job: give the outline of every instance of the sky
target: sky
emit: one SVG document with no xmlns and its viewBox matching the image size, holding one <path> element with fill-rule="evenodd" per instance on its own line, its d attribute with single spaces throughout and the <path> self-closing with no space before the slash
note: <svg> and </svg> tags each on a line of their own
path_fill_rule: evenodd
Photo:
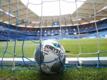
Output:
<svg viewBox="0 0 107 80">
<path fill-rule="evenodd" d="M 86 0 L 80 0 L 82 1 L 78 0 L 76 1 L 78 1 L 77 4 L 77 8 L 76 7 L 75 0 L 60 0 L 60 8 L 59 5 L 59 0 L 21 0 L 24 5 L 25 5 L 36 14 L 39 16 L 42 16 L 40 15 L 45 16 L 57 16 L 62 15 L 71 14 L 84 3 Z M 42 10 L 41 8 L 42 5 Z"/>
</svg>

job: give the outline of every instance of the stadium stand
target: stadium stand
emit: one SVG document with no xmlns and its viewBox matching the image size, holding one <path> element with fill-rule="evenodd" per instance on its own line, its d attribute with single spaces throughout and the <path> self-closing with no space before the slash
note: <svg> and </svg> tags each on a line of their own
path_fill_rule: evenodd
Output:
<svg viewBox="0 0 107 80">
<path fill-rule="evenodd" d="M 79 32 L 78 32 L 76 24 L 75 26 L 61 26 L 61 35 L 64 35 L 60 37 L 59 38 L 60 34 L 60 27 L 47 27 L 42 29 L 42 33 L 43 39 L 53 39 L 51 38 L 57 39 L 61 38 L 66 39 L 64 38 L 69 39 L 76 39 L 78 38 L 78 34 L 79 34 L 79 38 L 95 38 L 97 37 L 96 32 L 95 22 L 86 24 L 78 25 L 79 27 Z M 0 40 L 38 40 L 40 36 L 40 28 L 31 28 L 15 26 L 13 25 L 0 22 Z M 105 20 L 101 20 L 96 22 L 98 30 L 99 37 L 103 38 L 107 37 L 107 19 L 103 19 Z M 80 31 L 80 35 L 79 33 Z"/>
</svg>

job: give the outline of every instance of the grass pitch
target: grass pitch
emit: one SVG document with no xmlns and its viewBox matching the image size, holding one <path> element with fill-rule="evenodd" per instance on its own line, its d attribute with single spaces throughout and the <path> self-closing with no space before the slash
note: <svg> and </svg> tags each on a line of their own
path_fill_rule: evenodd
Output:
<svg viewBox="0 0 107 80">
<path fill-rule="evenodd" d="M 63 72 L 65 73 L 54 75 L 48 75 L 42 74 L 34 70 L 32 71 L 33 70 L 28 70 L 24 71 L 24 70 L 19 71 L 15 71 L 13 72 L 10 70 L 0 70 L 0 80 L 107 80 L 107 68 L 79 68 L 81 69 L 71 68 L 73 69 L 69 69 L 65 71 Z"/>
<path fill-rule="evenodd" d="M 8 71 L 8 67 L 6 70 L 0 68 L 0 80 L 107 80 L 107 68 L 79 68 L 81 69 L 74 68 L 68 69 L 64 71 L 64 73 L 57 75 L 45 75 L 40 73 L 36 70 L 32 69 L 34 70 L 28 70 L 30 69 L 26 70 L 18 70 L 12 71 L 9 69 Z M 65 53 L 71 57 L 75 57 L 78 56 L 79 53 L 85 53 L 80 55 L 81 56 L 88 57 L 97 56 L 97 54 L 93 54 L 99 51 L 97 50 L 104 51 L 100 53 L 100 56 L 107 56 L 107 39 L 99 39 L 101 40 L 93 39 L 82 39 L 78 40 L 61 40 L 60 42 L 64 47 L 67 53 Z M 17 54 L 16 55 L 16 57 L 20 57 L 23 56 L 24 55 L 22 54 L 23 52 L 25 57 L 34 57 L 34 53 L 37 46 L 38 41 L 35 43 L 31 41 L 25 41 L 24 44 L 24 46 L 22 41 L 17 41 L 16 43 L 16 47 L 14 50 L 14 46 L 15 42 L 11 41 L 7 42 L 0 42 L 0 57 L 2 57 L 5 51 L 5 53 L 4 57 L 13 57 L 14 55 L 13 53 Z M 87 54 L 89 53 L 94 53 L 92 54 Z M 23 49 L 22 46 L 22 44 L 23 45 Z M 8 43 L 8 47 L 7 45 Z"/>
<path fill-rule="evenodd" d="M 94 56 L 94 57 L 98 55 L 96 54 L 95 54 L 98 50 L 101 51 L 100 54 L 100 56 L 107 56 L 107 39 L 98 39 L 100 40 L 94 39 L 82 39 L 78 40 L 61 40 L 60 42 L 64 47 L 66 51 L 66 54 L 71 57 L 75 57 L 78 56 L 79 53 L 81 53 L 80 56 L 85 57 L 90 57 Z M 16 57 L 20 57 L 23 56 L 23 53 L 25 57 L 34 57 L 34 55 L 38 42 L 37 40 L 35 43 L 32 41 L 24 41 L 24 46 L 22 41 L 17 41 L 16 43 L 16 47 L 14 48 L 15 41 L 14 43 L 14 41 L 11 41 L 7 42 L 0 42 L 0 57 L 2 57 L 5 52 L 4 58 L 5 57 L 13 57 L 15 52 Z M 87 54 L 90 53 L 92 54 Z M 22 46 L 23 44 L 23 48 Z"/>
</svg>

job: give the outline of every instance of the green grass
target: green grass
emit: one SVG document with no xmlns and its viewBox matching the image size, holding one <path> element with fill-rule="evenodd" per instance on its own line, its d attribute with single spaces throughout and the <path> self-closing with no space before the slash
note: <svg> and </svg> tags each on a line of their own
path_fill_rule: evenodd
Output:
<svg viewBox="0 0 107 80">
<path fill-rule="evenodd" d="M 97 54 L 86 54 L 89 53 L 96 53 L 98 50 L 103 51 L 104 51 L 104 53 L 100 53 L 100 56 L 107 56 L 107 51 L 106 53 L 107 49 L 107 39 L 98 39 L 100 40 L 94 39 L 82 39 L 78 40 L 64 40 L 60 42 L 63 44 L 66 51 L 70 51 L 68 54 L 68 55 L 71 54 L 73 55 L 70 55 L 75 57 L 80 53 L 82 53 L 80 56 L 88 57 L 97 56 Z M 99 48 L 98 46 L 99 44 Z"/>
<path fill-rule="evenodd" d="M 85 53 L 85 54 L 81 54 L 80 56 L 87 57 L 97 56 L 97 54 L 87 54 L 88 53 L 95 53 L 99 50 L 104 51 L 103 53 L 100 53 L 100 56 L 107 56 L 107 51 L 106 53 L 107 49 L 107 39 L 98 39 L 100 40 L 94 39 L 82 39 L 78 40 L 61 40 L 60 42 L 64 47 L 66 51 L 68 51 L 66 54 L 71 56 L 74 57 L 78 56 L 79 53 L 82 52 L 80 53 Z M 25 41 L 24 44 L 23 51 L 25 55 L 24 56 L 28 57 L 32 57 L 34 56 L 34 52 L 37 46 L 36 45 L 36 44 L 31 41 Z M 14 54 L 14 44 L 16 44 L 12 41 L 10 41 L 9 43 L 8 41 L 7 53 L 6 51 L 5 57 L 12 57 L 14 56 L 13 52 Z M 17 41 L 16 46 L 16 53 L 17 57 L 23 56 L 22 55 L 22 43 L 24 42 L 20 41 Z M 7 48 L 6 47 L 7 42 L 0 42 L 0 57 L 4 56 L 3 55 L 3 51 Z M 97 46 L 100 45 L 99 47 Z"/>
<path fill-rule="evenodd" d="M 34 53 L 36 46 L 33 42 L 29 41 L 25 41 L 24 44 L 23 48 L 24 56 L 29 57 L 33 57 L 34 55 Z M 10 42 L 8 42 L 8 46 L 7 51 L 5 55 L 5 57 L 13 57 L 14 55 L 14 44 L 16 44 L 12 41 Z M 16 50 L 15 48 L 17 57 L 18 57 L 22 56 L 22 43 L 24 42 L 20 41 L 17 41 L 16 46 Z M 0 42 L 0 56 L 3 56 L 3 53 L 6 48 L 6 46 L 7 42 Z"/>
<path fill-rule="evenodd" d="M 79 68 L 81 69 L 71 68 L 73 69 L 69 69 L 65 71 L 63 72 L 65 73 L 54 75 L 48 75 L 42 74 L 34 70 L 27 70 L 25 71 L 26 70 L 16 71 L 12 72 L 11 70 L 0 70 L 0 80 L 107 80 L 107 68 L 98 68 L 100 69 L 96 68 Z"/>
</svg>

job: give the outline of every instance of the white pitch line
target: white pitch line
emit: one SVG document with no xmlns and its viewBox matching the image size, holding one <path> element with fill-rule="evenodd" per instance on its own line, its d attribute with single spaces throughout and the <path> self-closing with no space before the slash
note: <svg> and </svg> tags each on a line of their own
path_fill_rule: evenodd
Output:
<svg viewBox="0 0 107 80">
<path fill-rule="evenodd" d="M 80 64 L 96 64 L 98 62 L 98 58 L 97 57 L 80 57 L 80 58 L 66 58 L 66 61 L 65 61 L 66 64 L 77 64 L 79 62 Z M 30 62 L 30 59 L 31 61 L 35 61 L 35 59 L 34 58 L 28 58 L 28 59 L 24 58 L 22 59 L 22 58 L 3 58 L 3 60 L 4 62 L 13 62 L 13 59 L 15 60 L 15 62 L 23 62 L 23 60 L 27 62 Z M 107 64 L 107 57 L 101 57 L 99 59 L 102 64 Z M 0 61 L 2 61 L 2 58 L 0 58 Z M 28 59 L 29 59 L 29 60 Z"/>
</svg>

